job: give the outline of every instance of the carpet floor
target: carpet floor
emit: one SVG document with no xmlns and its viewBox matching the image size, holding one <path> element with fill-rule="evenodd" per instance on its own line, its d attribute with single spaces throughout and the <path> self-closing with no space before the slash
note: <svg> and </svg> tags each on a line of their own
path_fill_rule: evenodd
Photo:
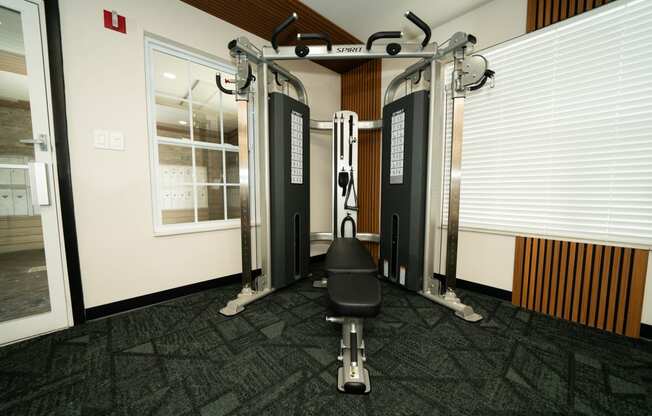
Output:
<svg viewBox="0 0 652 416">
<path fill-rule="evenodd" d="M 381 315 L 365 323 L 365 338 L 372 389 L 368 396 L 343 395 L 335 389 L 340 326 L 324 321 L 329 306 L 325 290 L 312 288 L 310 280 L 304 280 L 251 305 L 241 315 L 226 318 L 218 310 L 239 291 L 238 285 L 230 285 L 96 321 L 0 349 L 0 415 L 7 415 L 414 415 L 652 415 L 652 344 L 611 335 L 513 307 L 510 303 L 467 291 L 458 291 L 462 298 L 486 318 L 475 325 L 456 318 L 451 312 L 399 287 L 384 283 Z"/>
</svg>

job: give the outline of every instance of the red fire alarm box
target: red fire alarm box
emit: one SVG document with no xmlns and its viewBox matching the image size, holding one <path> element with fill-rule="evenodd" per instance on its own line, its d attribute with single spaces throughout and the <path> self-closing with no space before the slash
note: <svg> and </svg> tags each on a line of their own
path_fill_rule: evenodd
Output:
<svg viewBox="0 0 652 416">
<path fill-rule="evenodd" d="M 117 12 L 113 11 L 104 10 L 104 27 L 113 30 L 117 31 L 121 33 L 126 34 L 126 21 L 125 17 L 117 14 Z"/>
</svg>

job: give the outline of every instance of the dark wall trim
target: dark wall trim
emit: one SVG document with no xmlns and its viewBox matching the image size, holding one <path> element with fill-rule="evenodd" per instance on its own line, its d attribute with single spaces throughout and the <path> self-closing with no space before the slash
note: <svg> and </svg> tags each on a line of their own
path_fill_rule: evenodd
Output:
<svg viewBox="0 0 652 416">
<path fill-rule="evenodd" d="M 68 135 L 66 112 L 65 88 L 59 7 L 59 0 L 48 0 L 44 2 L 50 77 L 52 100 L 53 128 L 57 157 L 58 180 L 66 258 L 74 323 L 76 325 L 85 322 L 85 313 L 76 228 Z"/>
<path fill-rule="evenodd" d="M 86 309 L 86 319 L 90 320 L 104 317 L 116 314 L 166 301 L 218 287 L 239 282 L 242 277 L 242 273 L 226 276 L 175 288 L 106 304 Z M 260 275 L 260 269 L 252 271 L 254 277 Z"/>
<path fill-rule="evenodd" d="M 170 300 L 195 293 L 223 286 L 240 282 L 242 277 L 242 273 L 238 273 L 232 275 L 216 278 L 201 282 L 162 291 L 137 297 L 111 303 L 89 308 L 85 310 L 85 315 L 88 320 L 100 318 L 116 314 Z M 318 263 L 325 261 L 325 253 L 310 257 L 310 263 Z M 252 271 L 254 277 L 259 276 L 261 272 L 260 268 Z"/>
<path fill-rule="evenodd" d="M 503 300 L 511 302 L 513 292 L 469 281 L 464 280 L 457 278 L 457 286 L 458 288 L 472 291 L 494 297 Z"/>
<path fill-rule="evenodd" d="M 652 340 L 652 325 L 650 325 L 642 323 L 641 325 L 640 332 L 640 336 L 641 338 L 645 338 L 649 340 Z"/>
</svg>

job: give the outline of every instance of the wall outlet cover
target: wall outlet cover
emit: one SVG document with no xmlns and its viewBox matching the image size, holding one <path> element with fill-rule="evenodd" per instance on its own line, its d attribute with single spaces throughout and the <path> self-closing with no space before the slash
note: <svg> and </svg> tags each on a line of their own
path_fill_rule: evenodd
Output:
<svg viewBox="0 0 652 416">
<path fill-rule="evenodd" d="M 94 147 L 100 149 L 108 149 L 109 147 L 109 132 L 105 130 L 94 130 Z"/>
<path fill-rule="evenodd" d="M 109 137 L 109 148 L 113 150 L 116 150 L 123 151 L 125 147 L 124 139 L 124 135 L 122 132 L 116 131 L 111 131 Z"/>
</svg>

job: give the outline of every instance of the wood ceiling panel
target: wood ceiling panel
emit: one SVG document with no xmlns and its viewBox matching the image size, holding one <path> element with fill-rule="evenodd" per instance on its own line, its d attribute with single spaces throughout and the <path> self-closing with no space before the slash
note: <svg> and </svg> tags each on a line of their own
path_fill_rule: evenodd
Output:
<svg viewBox="0 0 652 416">
<path fill-rule="evenodd" d="M 297 0 L 241 0 L 237 1 L 215 0 L 181 0 L 186 3 L 269 41 L 274 29 L 293 12 L 297 13 L 300 18 L 279 36 L 279 45 L 296 45 L 296 33 L 303 33 L 324 32 L 328 33 L 335 44 L 353 44 L 362 43 L 360 40 L 304 4 Z M 361 64 L 365 60 L 357 60 L 337 61 L 318 61 L 319 64 L 339 73 L 343 73 Z M 312 44 L 309 40 L 305 44 Z"/>
</svg>

